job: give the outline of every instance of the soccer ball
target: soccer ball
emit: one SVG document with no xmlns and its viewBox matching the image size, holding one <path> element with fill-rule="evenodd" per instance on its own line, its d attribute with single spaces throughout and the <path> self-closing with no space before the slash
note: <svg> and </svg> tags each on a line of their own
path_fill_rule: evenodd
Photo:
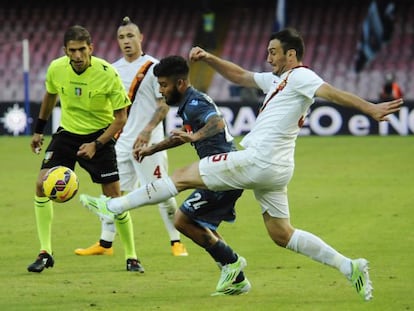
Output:
<svg viewBox="0 0 414 311">
<path fill-rule="evenodd" d="M 70 168 L 63 166 L 57 166 L 48 170 L 44 177 L 42 186 L 44 194 L 52 200 L 59 203 L 62 203 L 67 201 L 74 197 L 78 190 L 79 184 L 77 175 Z"/>
</svg>

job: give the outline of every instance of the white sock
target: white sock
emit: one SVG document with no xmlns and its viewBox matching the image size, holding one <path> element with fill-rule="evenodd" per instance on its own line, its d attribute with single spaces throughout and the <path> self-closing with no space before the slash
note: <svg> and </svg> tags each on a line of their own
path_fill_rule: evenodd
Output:
<svg viewBox="0 0 414 311">
<path fill-rule="evenodd" d="M 170 241 L 173 241 L 180 240 L 180 235 L 179 231 L 175 228 L 174 223 L 174 216 L 177 209 L 177 204 L 175 198 L 171 198 L 159 204 L 159 209 L 161 217 L 163 220 L 166 229 L 169 235 Z"/>
<path fill-rule="evenodd" d="M 170 177 L 159 179 L 155 181 L 148 184 L 144 185 L 137 189 L 121 197 L 113 198 L 108 201 L 108 209 L 113 212 L 117 214 L 136 208 L 146 205 L 157 204 L 177 195 L 178 192 L 175 186 Z"/>
<path fill-rule="evenodd" d="M 116 232 L 115 224 L 113 222 L 111 223 L 101 220 L 101 234 L 100 239 L 105 240 L 103 241 L 113 242 L 115 238 Z"/>
<path fill-rule="evenodd" d="M 289 242 L 286 247 L 287 248 L 304 255 L 309 257 L 321 263 L 334 267 L 348 277 L 352 272 L 351 264 L 351 260 L 338 252 L 318 237 L 308 232 L 299 229 L 295 229 Z"/>
</svg>

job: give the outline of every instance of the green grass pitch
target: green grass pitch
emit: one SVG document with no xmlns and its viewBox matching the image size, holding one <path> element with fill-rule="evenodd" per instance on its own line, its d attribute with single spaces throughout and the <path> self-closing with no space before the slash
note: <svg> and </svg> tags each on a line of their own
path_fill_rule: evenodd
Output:
<svg viewBox="0 0 414 311">
<path fill-rule="evenodd" d="M 345 278 L 336 270 L 274 245 L 265 231 L 260 212 L 251 191 L 245 191 L 237 206 L 238 219 L 234 224 L 223 223 L 220 231 L 231 246 L 249 260 L 245 272 L 252 284 L 252 290 L 248 295 L 231 297 L 211 297 L 220 273 L 208 254 L 186 238 L 182 238 L 189 251 L 189 257 L 176 258 L 171 255 L 168 237 L 156 206 L 150 206 L 132 211 L 138 255 L 146 269 L 146 274 L 126 273 L 123 249 L 118 237 L 114 245 L 114 256 L 79 257 L 74 254 L 74 248 L 88 246 L 98 239 L 100 231 L 99 219 L 80 205 L 77 196 L 67 203 L 55 204 L 53 230 L 55 267 L 36 274 L 27 272 L 26 268 L 35 258 L 39 250 L 33 207 L 34 184 L 42 157 L 32 154 L 29 147 L 30 137 L 0 137 L 1 165 L 1 229 L 0 310 L 191 310 L 266 310 L 336 311 L 361 310 L 414 310 L 414 249 L 414 140 L 413 136 L 365 137 L 334 136 L 330 137 L 299 137 L 297 141 L 295 174 L 289 186 L 289 197 L 292 223 L 296 227 L 315 233 L 348 257 L 366 257 L 370 262 L 375 298 L 369 302 L 362 302 Z M 183 146 L 169 151 L 170 170 L 189 163 L 197 157 L 190 146 Z M 84 171 L 77 166 L 76 171 L 80 180 L 79 193 L 100 194 L 99 187 L 91 183 Z M 185 192 L 177 197 L 179 204 L 189 192 Z"/>
</svg>

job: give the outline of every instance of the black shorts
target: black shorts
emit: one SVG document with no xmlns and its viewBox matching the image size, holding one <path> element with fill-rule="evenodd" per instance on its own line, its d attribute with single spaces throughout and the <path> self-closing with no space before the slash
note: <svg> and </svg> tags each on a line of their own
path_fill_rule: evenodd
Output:
<svg viewBox="0 0 414 311">
<path fill-rule="evenodd" d="M 236 217 L 235 208 L 235 203 L 241 195 L 243 191 L 242 189 L 238 190 L 222 191 L 214 191 L 202 189 L 196 189 L 183 203 L 180 207 L 180 210 L 191 219 L 201 225 L 215 231 L 222 221 L 230 222 L 234 222 Z"/>
<path fill-rule="evenodd" d="M 52 135 L 52 139 L 45 152 L 45 156 L 41 166 L 42 169 L 49 168 L 60 165 L 68 167 L 74 170 L 76 162 L 89 173 L 93 182 L 100 184 L 105 184 L 117 181 L 119 180 L 115 149 L 115 140 L 112 140 L 107 143 L 99 150 L 96 153 L 92 159 L 88 160 L 77 156 L 78 148 L 84 143 L 90 143 L 99 137 L 104 131 L 103 129 L 91 134 L 85 135 L 79 135 L 68 132 L 61 128 L 60 128 Z"/>
</svg>

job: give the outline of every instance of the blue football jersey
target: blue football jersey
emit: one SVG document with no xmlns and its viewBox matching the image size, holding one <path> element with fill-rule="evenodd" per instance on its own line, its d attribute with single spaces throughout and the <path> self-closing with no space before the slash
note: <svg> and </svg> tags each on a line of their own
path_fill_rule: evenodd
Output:
<svg viewBox="0 0 414 311">
<path fill-rule="evenodd" d="M 205 125 L 211 116 L 222 116 L 220 111 L 212 99 L 207 95 L 199 91 L 192 87 L 189 87 L 186 92 L 183 101 L 179 104 L 179 108 L 177 113 L 183 121 L 184 128 L 189 132 L 196 132 Z M 227 125 L 220 133 L 202 140 L 193 143 L 199 157 L 203 158 L 211 155 L 228 152 L 236 149 L 234 144 L 232 135 L 229 133 Z"/>
</svg>

